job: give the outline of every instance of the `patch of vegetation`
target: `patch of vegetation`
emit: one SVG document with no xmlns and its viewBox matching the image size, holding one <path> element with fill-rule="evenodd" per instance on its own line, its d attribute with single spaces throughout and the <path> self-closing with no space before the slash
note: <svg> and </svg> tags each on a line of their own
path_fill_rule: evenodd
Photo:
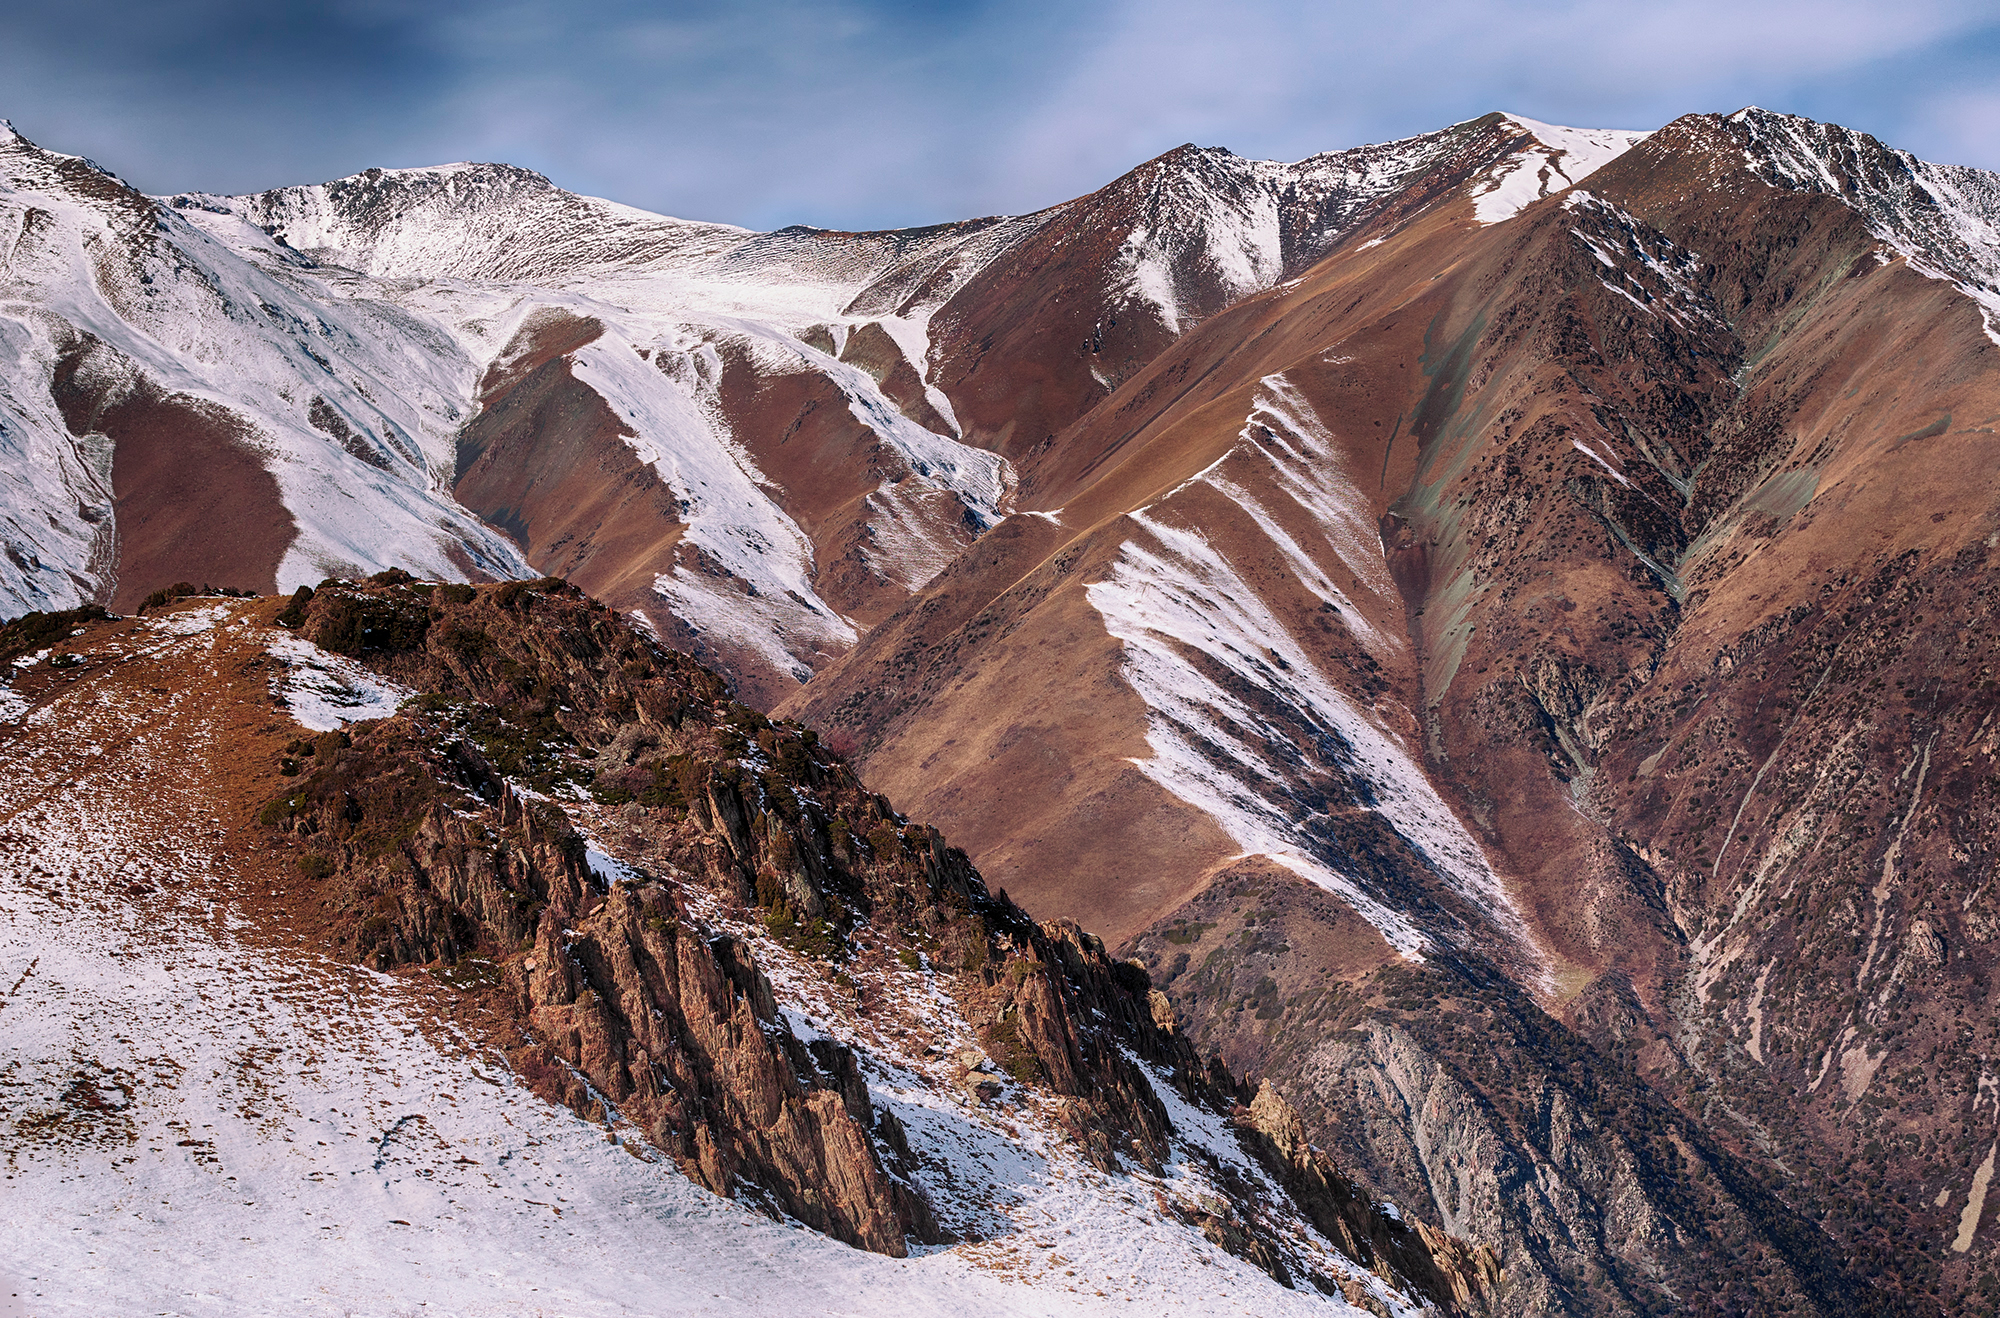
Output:
<svg viewBox="0 0 2000 1318">
<path fill-rule="evenodd" d="M 966 918 L 964 935 L 966 944 L 961 968 L 967 973 L 977 974 L 989 961 L 989 932 L 985 921 L 976 915 Z"/>
<path fill-rule="evenodd" d="M 486 704 L 462 704 L 433 691 L 419 698 L 418 708 L 439 717 L 449 731 L 456 731 L 476 747 L 495 773 L 548 795 L 591 782 L 591 771 L 580 759 L 576 742 L 555 718 L 556 701 L 551 699 L 538 706 L 503 710 Z"/>
<path fill-rule="evenodd" d="M 306 608 L 314 597 L 315 593 L 311 586 L 301 585 L 294 593 L 286 607 L 276 615 L 275 621 L 278 625 L 291 629 L 296 629 L 304 623 L 306 616 Z"/>
<path fill-rule="evenodd" d="M 442 645 L 466 664 L 477 663 L 496 650 L 492 636 L 485 629 L 454 624 L 443 634 Z"/>
<path fill-rule="evenodd" d="M 181 581 L 151 592 L 142 603 L 139 610 L 142 614 L 151 609 L 161 607 L 169 603 L 197 595 L 202 592 L 192 582 Z"/>
<path fill-rule="evenodd" d="M 500 609 L 514 609 L 533 593 L 549 595 L 580 594 L 570 583 L 559 577 L 547 577 L 534 582 L 512 580 L 501 583 L 493 592 L 492 599 Z"/>
<path fill-rule="evenodd" d="M 368 594 L 345 591 L 330 592 L 325 582 L 315 596 L 309 638 L 324 649 L 355 657 L 367 652 L 400 652 L 422 647 L 432 620 L 427 602 L 414 592 L 396 592 L 392 594 Z"/>
<path fill-rule="evenodd" d="M 182 581 L 152 592 L 142 603 L 138 611 L 143 614 L 151 610 L 183 599 L 197 597 L 258 598 L 258 592 L 235 587 L 204 584 L 197 586 L 190 582 Z"/>
<path fill-rule="evenodd" d="M 887 860 L 897 857 L 903 850 L 901 834 L 887 821 L 875 826 L 868 835 L 867 840 L 871 850 L 879 860 Z"/>
<path fill-rule="evenodd" d="M 344 732 L 325 732 L 311 742 L 312 773 L 305 782 L 265 805 L 257 817 L 263 826 L 289 828 L 332 843 L 350 844 L 364 861 L 396 854 L 409 843 L 430 808 L 445 795 L 438 782 L 424 770 L 412 739 L 393 729 L 377 731 L 356 743 Z"/>
<path fill-rule="evenodd" d="M 498 967 L 488 957 L 468 956 L 455 961 L 432 967 L 430 973 L 437 981 L 462 992 L 476 990 L 500 983 L 503 977 Z"/>
<path fill-rule="evenodd" d="M 1043 1076 L 1043 1067 L 1038 1057 L 1020 1036 L 1018 1013 L 1011 1011 L 988 1030 L 989 1053 L 996 1054 L 1001 1066 L 1018 1084 L 1029 1085 L 1039 1082 Z"/>
<path fill-rule="evenodd" d="M 1007 977 L 1012 984 L 1017 986 L 1023 983 L 1032 974 L 1041 973 L 1044 968 L 1041 962 L 1025 958 L 1014 958 L 1007 963 Z"/>
<path fill-rule="evenodd" d="M 90 622 L 110 619 L 112 615 L 98 605 L 87 605 L 80 608 L 50 612 L 29 612 L 0 627 L 0 661 L 10 660 L 22 654 L 51 647 L 56 641 L 67 639 L 76 628 Z"/>
</svg>

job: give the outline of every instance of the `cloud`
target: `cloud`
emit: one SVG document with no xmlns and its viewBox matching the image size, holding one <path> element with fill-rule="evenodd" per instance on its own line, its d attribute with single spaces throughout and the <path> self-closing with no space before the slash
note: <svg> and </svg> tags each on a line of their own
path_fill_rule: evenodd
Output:
<svg viewBox="0 0 2000 1318">
<path fill-rule="evenodd" d="M 1187 140 L 1283 159 L 1420 132 L 1499 108 L 1557 122 L 1648 128 L 1681 113 L 1757 103 L 1837 119 L 1929 154 L 2000 166 L 2000 136 L 1991 132 L 2000 32 L 1987 4 L 1918 0 L 1891 9 L 1869 0 L 1652 4 L 1451 0 L 1404 6 L 1299 0 L 905 3 L 882 0 L 742 0 L 734 4 L 445 0 L 425 6 L 370 0 L 293 5 L 207 0 L 171 6 L 87 0 L 59 8 L 0 0 L 13 52 L 2 112 L 52 147 L 91 154 L 150 190 L 245 190 L 387 166 L 497 158 L 539 169 L 565 186 L 672 213 L 766 227 L 798 221 L 845 227 L 917 223 L 1038 207 L 1093 189 L 1146 158 Z"/>
</svg>

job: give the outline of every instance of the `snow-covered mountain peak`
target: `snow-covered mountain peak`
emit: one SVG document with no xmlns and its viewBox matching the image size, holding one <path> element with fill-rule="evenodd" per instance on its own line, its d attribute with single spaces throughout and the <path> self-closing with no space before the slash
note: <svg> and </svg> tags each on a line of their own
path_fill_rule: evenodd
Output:
<svg viewBox="0 0 2000 1318">
<path fill-rule="evenodd" d="M 1533 202 L 1581 183 L 1585 178 L 1651 134 L 1649 130 L 1575 128 L 1549 124 L 1524 116 L 1502 112 L 1500 121 L 1528 133 L 1534 143 L 1512 153 L 1494 168 L 1487 186 L 1475 194 L 1475 215 L 1482 225 L 1506 220 Z"/>
<path fill-rule="evenodd" d="M 18 131 L 9 121 L 0 121 L 0 195 L 17 191 L 38 191 L 54 197 L 99 204 L 109 203 L 109 208 L 130 218 L 151 213 L 152 203 L 118 176 L 85 157 L 55 152 L 39 145 Z"/>
<path fill-rule="evenodd" d="M 1106 211 L 1128 231 L 1124 256 L 1128 280 L 1135 293 L 1159 308 L 1162 320 L 1178 334 L 1191 319 L 1212 313 L 1229 302 L 1270 287 L 1325 256 L 1403 198 L 1414 183 L 1435 171 L 1490 164 L 1489 117 L 1408 138 L 1316 154 L 1295 162 L 1243 158 L 1223 148 L 1185 145 L 1153 159 L 1094 196 L 1068 205 L 1095 213 Z M 1545 150 L 1550 155 L 1590 156 L 1594 169 L 1602 134 L 1552 129 L 1574 135 Z M 1221 304 L 1193 292 L 1211 285 L 1221 289 Z"/>
<path fill-rule="evenodd" d="M 1913 269 L 1953 283 L 1980 304 L 1991 336 L 1999 343 L 2000 303 L 2000 174 L 1971 167 L 1928 162 L 1858 130 L 1752 106 L 1729 115 L 1722 122 L 1736 129 L 1746 165 L 1754 174 L 1777 187 L 1834 196 L 1861 214 L 1879 240 L 1909 260 Z"/>
</svg>

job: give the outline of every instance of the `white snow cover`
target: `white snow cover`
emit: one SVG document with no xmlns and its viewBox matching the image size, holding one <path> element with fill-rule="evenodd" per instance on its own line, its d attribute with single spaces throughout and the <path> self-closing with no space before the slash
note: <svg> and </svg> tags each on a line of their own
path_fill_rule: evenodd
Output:
<svg viewBox="0 0 2000 1318">
<path fill-rule="evenodd" d="M 1482 850 L 1428 781 L 1417 753 L 1380 719 L 1344 694 L 1265 603 L 1260 592 L 1199 527 L 1181 524 L 1172 513 L 1173 497 L 1192 484 L 1205 484 L 1228 498 L 1313 596 L 1334 607 L 1361 643 L 1380 654 L 1401 643 L 1373 629 L 1321 565 L 1330 555 L 1381 600 L 1396 597 L 1367 504 L 1358 494 L 1325 422 L 1281 373 L 1265 377 L 1235 448 L 1202 473 L 1130 518 L 1139 534 L 1124 544 L 1106 579 L 1086 586 L 1086 596 L 1124 647 L 1124 675 L 1148 705 L 1150 758 L 1135 763 L 1153 780 L 1213 818 L 1246 853 L 1267 855 L 1344 899 L 1406 957 L 1419 958 L 1433 938 L 1407 914 L 1369 891 L 1301 827 L 1286 782 L 1306 740 L 1298 728 L 1282 728 L 1244 701 L 1237 686 L 1270 696 L 1344 770 L 1366 783 L 1373 808 L 1443 881 L 1475 906 L 1499 933 L 1526 948 L 1529 934 Z M 1295 506 L 1276 516 L 1228 473 L 1237 463 L 1276 473 L 1278 491 Z M 1317 543 L 1303 544 L 1283 527 L 1307 516 Z"/>
<path fill-rule="evenodd" d="M 147 630 L 0 739 L 0 1067 L 0 1275 L 36 1318 L 152 1312 L 218 1318 L 282 1311 L 307 1315 L 769 1315 L 1358 1315 L 1344 1300 L 1282 1289 L 1160 1209 L 1155 1193 L 1194 1200 L 1214 1189 L 1195 1151 L 1205 1146 L 1258 1181 L 1220 1120 L 1188 1109 L 1155 1077 L 1183 1140 L 1165 1176 L 1095 1172 L 1031 1096 L 1009 1085 L 1013 1112 L 977 1104 L 874 1041 L 868 1065 L 872 1095 L 902 1116 L 943 1216 L 993 1238 L 896 1260 L 855 1250 L 706 1193 L 648 1148 L 627 1123 L 593 1124 L 539 1101 L 435 1014 L 425 979 L 388 977 L 287 947 L 288 893 L 275 890 L 258 934 L 223 899 L 245 886 L 237 866 L 258 838 L 229 833 L 195 773 L 227 725 L 210 698 L 186 689 L 128 697 L 89 676 L 152 660 L 218 675 L 263 643 L 244 620 L 223 617 L 204 630 Z M 748 925 L 796 1032 L 856 1036 L 823 994 L 825 979 Z M 929 1002 L 939 1038 L 976 1037 L 929 973 L 896 969 L 893 990 Z M 1415 1310 L 1299 1224 L 1290 1243 L 1337 1276 L 1353 1276 L 1402 1318 Z M 609 882 L 636 872 L 593 843 L 591 865 Z M 690 887 L 696 913 L 713 916 L 714 899 Z"/>
<path fill-rule="evenodd" d="M 863 316 L 843 311 L 874 280 L 903 266 L 986 260 L 1037 226 L 1029 221 L 970 227 L 917 253 L 863 235 L 850 245 L 688 223 L 566 193 L 524 170 L 470 165 L 390 172 L 247 198 L 142 198 L 85 162 L 47 152 L 0 128 L 0 535 L 15 552 L 0 557 L 0 611 L 72 606 L 109 572 L 114 547 L 108 439 L 71 436 L 47 388 L 58 359 L 86 333 L 102 345 L 92 369 L 226 412 L 266 460 L 299 533 L 277 572 L 279 589 L 401 565 L 425 577 L 534 576 L 513 544 L 453 500 L 457 431 L 477 410 L 476 386 L 530 316 L 549 308 L 606 325 L 604 337 L 576 353 L 575 370 L 637 433 L 632 442 L 672 485 L 691 518 L 685 541 L 707 554 L 706 572 L 662 562 L 665 602 L 699 631 L 731 634 L 785 669 L 846 649 L 855 630 L 811 590 L 812 549 L 720 418 L 716 345 L 737 344 L 795 371 L 822 370 L 848 395 L 851 409 L 910 469 L 877 499 L 885 575 L 916 588 L 965 543 L 967 521 L 988 526 L 1003 514 L 1013 477 L 1004 459 L 908 422 L 865 373 L 810 351 L 793 336 L 815 322 L 845 326 L 876 318 L 923 372 L 933 301 Z M 932 387 L 931 405 L 950 419 L 950 402 Z"/>
<path fill-rule="evenodd" d="M 147 630 L 173 637 L 189 636 L 210 630 L 230 614 L 232 607 L 228 602 L 214 603 L 182 608 L 146 619 L 143 625 Z"/>
<path fill-rule="evenodd" d="M 1202 1291 L 1223 1301 L 1227 1313 L 1246 1300 L 1243 1276 L 1213 1276 L 1204 1270 L 1227 1256 L 1195 1246 L 1211 1263 L 1190 1265 L 1185 1237 L 1158 1211 L 1161 1197 L 1184 1204 L 1214 1203 L 1219 1193 L 1210 1160 L 1278 1211 L 1271 1220 L 1289 1220 L 1284 1241 L 1326 1276 L 1356 1280 L 1398 1317 L 1411 1312 L 1410 1302 L 1341 1254 L 1304 1221 L 1286 1192 L 1249 1159 L 1223 1119 L 1184 1101 L 1157 1067 L 1142 1065 L 1176 1132 L 1170 1158 L 1158 1177 L 1135 1166 L 1107 1176 L 1079 1158 L 1048 1097 L 1012 1082 L 988 1060 L 983 1069 L 1002 1092 L 997 1106 L 972 1101 L 953 1080 L 952 1059 L 982 1053 L 979 1037 L 926 961 L 914 970 L 898 967 L 867 983 L 871 1001 L 899 1001 L 895 1014 L 920 1017 L 942 1061 L 902 1056 L 864 1019 L 834 1004 L 823 974 L 752 923 L 731 918 L 703 891 L 690 905 L 707 923 L 749 943 L 782 1002 L 785 1026 L 801 1039 L 832 1038 L 855 1048 L 875 1106 L 891 1111 L 903 1125 L 918 1166 L 917 1183 L 937 1208 L 941 1224 L 963 1235 L 989 1238 L 949 1249 L 998 1275 L 1047 1286 L 1058 1274 L 1104 1278 L 1083 1290 L 1111 1304 L 1165 1302 L 1173 1313 Z M 1309 1312 L 1355 1313 L 1338 1298 L 1315 1302 L 1307 1292 L 1275 1294 Z"/>
<path fill-rule="evenodd" d="M 1531 133 L 1536 141 L 1494 168 L 1489 185 L 1475 194 L 1475 216 L 1482 225 L 1505 221 L 1533 202 L 1577 184 L 1651 134 L 1647 130 L 1584 129 L 1555 126 L 1510 113 L 1505 120 Z"/>
<path fill-rule="evenodd" d="M 1147 184 L 1130 223 L 1115 266 L 1126 295 L 1149 308 L 1168 331 L 1177 335 L 1226 304 L 1279 284 L 1289 266 L 1295 272 L 1365 224 L 1378 205 L 1459 149 L 1461 124 L 1438 132 L 1317 155 L 1294 163 L 1242 159 L 1216 147 L 1173 154 L 1174 168 L 1139 172 Z M 1576 178 L 1597 166 L 1622 135 L 1613 130 L 1575 130 L 1532 125 L 1549 133 L 1540 156 L 1561 159 Z M 1190 305 L 1190 280 L 1210 299 L 1207 305 Z M 1357 245 L 1361 251 L 1384 240 L 1379 236 Z"/>
<path fill-rule="evenodd" d="M 252 197 L 202 200 L 282 225 L 302 247 L 385 279 L 426 278 L 423 307 L 476 358 L 491 361 L 532 308 L 550 305 L 605 326 L 602 336 L 570 355 L 573 376 L 600 394 L 633 432 L 628 442 L 680 498 L 685 548 L 657 574 L 663 604 L 700 634 L 744 647 L 803 680 L 816 664 L 854 644 L 856 630 L 814 591 L 812 545 L 731 429 L 718 397 L 724 349 L 744 354 L 761 372 L 823 374 L 847 397 L 851 413 L 909 468 L 872 498 L 885 576 L 915 590 L 963 546 L 966 508 L 981 526 L 999 520 L 1013 477 L 1005 458 L 932 433 L 903 416 L 868 374 L 807 347 L 796 337 L 815 325 L 841 331 L 876 319 L 923 373 L 933 304 L 908 306 L 903 315 L 869 316 L 843 310 L 892 264 L 883 253 L 842 251 L 838 243 L 693 224 L 563 192 L 534 175 L 493 166 L 454 166 L 441 171 L 402 171 Z M 460 277 L 450 299 L 439 296 L 439 269 Z M 933 407 L 950 419 L 949 400 L 927 385 Z"/>
<path fill-rule="evenodd" d="M 1837 198 L 1864 216 L 1877 238 L 1906 259 L 1917 273 L 1951 283 L 1978 304 L 1987 336 L 2000 345 L 2000 174 L 1980 169 L 1925 161 L 1855 130 L 1751 106 L 1728 117 L 1749 135 L 1746 161 L 1754 173 L 1777 186 L 1817 192 Z"/>
<path fill-rule="evenodd" d="M 478 369 L 446 334 L 409 316 L 370 287 L 315 271 L 233 216 L 207 216 L 219 236 L 172 208 L 155 205 L 84 162 L 44 152 L 0 125 L 0 232 L 9 250 L 0 277 L 0 422 L 0 487 L 14 486 L 4 505 L 18 522 L 27 510 L 66 514 L 74 524 L 60 543 L 48 542 L 50 564 L 89 582 L 107 570 L 109 447 L 101 435 L 72 439 L 46 388 L 57 359 L 85 333 L 102 345 L 94 369 L 122 392 L 137 372 L 165 393 L 233 414 L 265 461 L 300 532 L 278 573 L 281 588 L 394 562 L 423 574 L 462 577 L 454 553 L 497 575 L 529 575 L 512 546 L 450 499 L 454 431 L 465 414 Z M 68 602 L 76 587 L 20 582 L 28 608 Z M 346 447 L 312 422 L 313 415 L 338 418 L 354 439 Z M 62 499 L 52 481 L 76 493 Z"/>
<path fill-rule="evenodd" d="M 416 693 L 377 676 L 352 659 L 330 653 L 302 637 L 282 635 L 271 638 L 267 651 L 286 666 L 271 682 L 272 690 L 299 724 L 314 731 L 334 731 L 354 722 L 389 717 Z"/>
</svg>

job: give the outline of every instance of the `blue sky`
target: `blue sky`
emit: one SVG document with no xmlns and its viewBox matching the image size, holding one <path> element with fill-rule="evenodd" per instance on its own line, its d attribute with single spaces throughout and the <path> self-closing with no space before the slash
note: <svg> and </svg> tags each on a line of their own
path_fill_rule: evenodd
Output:
<svg viewBox="0 0 2000 1318">
<path fill-rule="evenodd" d="M 500 159 L 538 169 L 566 187 L 669 213 L 765 228 L 795 222 L 856 229 L 1035 209 L 1096 188 L 1141 161 L 1185 141 L 1283 159 L 1434 129 L 1496 108 L 1575 126 L 1654 127 L 1681 113 L 1762 105 L 1846 123 L 1929 158 L 2000 169 L 2000 10 L 1989 0 L 1641 3 L 1437 0 L 1415 5 L 1202 0 L 924 3 L 756 0 L 733 4 L 348 0 L 289 5 L 280 0 L 0 2 L 0 114 L 44 146 L 87 155 L 149 191 L 237 191 L 338 177 L 367 167 Z"/>
</svg>

